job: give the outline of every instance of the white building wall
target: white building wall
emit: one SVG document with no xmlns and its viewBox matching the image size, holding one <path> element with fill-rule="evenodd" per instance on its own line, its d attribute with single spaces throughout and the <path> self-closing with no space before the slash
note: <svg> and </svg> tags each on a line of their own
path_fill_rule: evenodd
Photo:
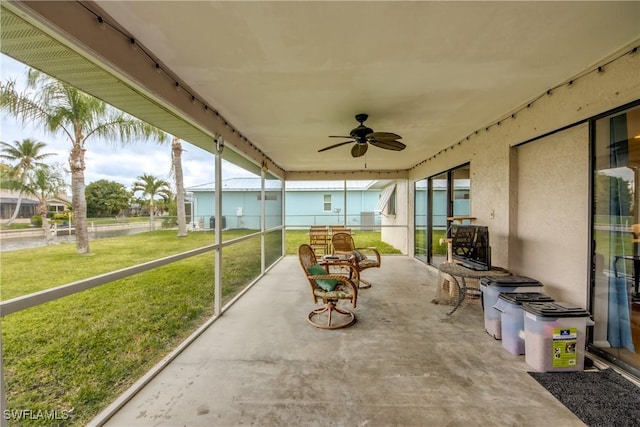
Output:
<svg viewBox="0 0 640 427">
<path fill-rule="evenodd" d="M 582 306 L 588 306 L 589 237 L 589 137 L 586 123 L 573 126 L 579 122 L 640 99 L 640 52 L 625 55 L 605 66 L 602 72 L 590 71 L 570 84 L 560 87 L 532 102 L 530 106 L 517 107 L 461 141 L 451 141 L 450 147 L 410 170 L 410 187 L 417 180 L 432 176 L 469 161 L 471 172 L 471 216 L 477 217 L 476 224 L 489 225 L 493 264 L 507 268 L 520 275 L 527 275 L 540 280 L 547 286 L 546 291 L 559 299 Z M 530 140 L 525 146 L 513 148 Z"/>
<path fill-rule="evenodd" d="M 406 180 L 400 180 L 396 182 L 396 215 L 388 215 L 383 212 L 381 215 L 381 223 L 382 227 L 381 234 L 381 240 L 393 246 L 398 249 L 404 254 L 408 254 L 408 243 L 407 228 L 409 213 L 414 211 L 409 211 L 408 188 L 408 184 Z"/>
</svg>

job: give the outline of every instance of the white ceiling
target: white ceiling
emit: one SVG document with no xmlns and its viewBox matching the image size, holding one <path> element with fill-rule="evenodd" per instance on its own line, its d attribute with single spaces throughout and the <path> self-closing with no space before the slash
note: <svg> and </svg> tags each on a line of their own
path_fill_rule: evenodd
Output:
<svg viewBox="0 0 640 427">
<path fill-rule="evenodd" d="M 640 39 L 640 2 L 419 2 L 320 1 L 316 2 L 144 1 L 100 1 L 96 3 L 202 100 L 211 106 L 285 171 L 350 170 L 370 170 L 405 170 L 481 128 L 509 115 L 513 110 Z M 402 153 L 370 147 L 366 157 L 352 159 L 349 144 L 320 154 L 317 150 L 340 141 L 327 135 L 347 135 L 357 124 L 353 116 L 358 113 L 369 113 L 367 125 L 375 130 L 400 133 L 407 147 Z"/>
</svg>

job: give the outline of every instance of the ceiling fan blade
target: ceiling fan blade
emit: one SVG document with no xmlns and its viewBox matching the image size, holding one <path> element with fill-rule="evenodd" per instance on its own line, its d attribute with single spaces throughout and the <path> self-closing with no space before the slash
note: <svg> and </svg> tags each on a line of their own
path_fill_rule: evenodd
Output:
<svg viewBox="0 0 640 427">
<path fill-rule="evenodd" d="M 354 138 L 351 136 L 339 136 L 331 135 L 333 136 L 329 136 L 329 138 Z"/>
<path fill-rule="evenodd" d="M 343 142 L 326 147 L 319 150 L 317 151 L 320 152 L 321 152 L 334 148 L 344 145 L 353 143 L 355 141 L 346 141 L 344 142 Z"/>
<path fill-rule="evenodd" d="M 389 150 L 400 151 L 406 148 L 405 144 L 401 142 L 393 140 L 385 140 L 381 141 L 372 139 L 373 140 L 369 140 L 369 143 L 379 148 L 387 149 Z"/>
<path fill-rule="evenodd" d="M 368 148 L 368 144 L 363 144 L 357 143 L 352 147 L 351 152 L 351 153 L 354 158 L 362 156 L 366 153 Z"/>
<path fill-rule="evenodd" d="M 367 135 L 367 138 L 372 138 L 378 140 L 391 140 L 402 139 L 402 137 L 394 133 L 386 132 L 374 132 Z"/>
</svg>

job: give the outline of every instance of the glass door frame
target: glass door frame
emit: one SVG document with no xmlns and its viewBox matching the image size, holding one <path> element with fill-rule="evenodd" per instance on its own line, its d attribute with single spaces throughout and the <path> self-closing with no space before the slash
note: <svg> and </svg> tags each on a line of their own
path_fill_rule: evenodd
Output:
<svg viewBox="0 0 640 427">
<path fill-rule="evenodd" d="M 445 218 L 450 218 L 454 216 L 455 191 L 454 174 L 461 169 L 471 169 L 470 161 L 450 169 L 428 177 L 427 182 L 427 265 L 437 266 L 434 262 L 438 264 L 446 260 L 446 248 L 444 253 L 444 257 L 439 256 L 435 257 L 433 248 L 434 244 L 434 202 L 434 188 L 433 181 L 437 178 L 446 177 L 446 192 L 445 199 L 446 209 Z M 450 226 L 452 221 L 448 219 L 445 219 L 445 228 L 446 232 L 444 237 L 448 239 Z"/>
<path fill-rule="evenodd" d="M 588 304 L 590 313 L 594 314 L 597 294 L 596 285 L 598 270 L 600 261 L 597 260 L 598 256 L 596 252 L 596 200 L 595 175 L 598 167 L 596 159 L 597 151 L 597 130 L 596 125 L 598 121 L 640 108 L 640 100 L 638 100 L 589 118 L 588 120 L 589 128 L 589 140 L 590 162 L 589 168 L 590 172 L 589 177 L 589 211 L 590 224 L 589 229 L 590 252 L 591 256 L 590 264 L 589 287 L 589 302 Z M 636 376 L 640 377 L 640 366 L 634 366 L 610 354 L 600 347 L 597 347 L 594 342 L 594 334 L 595 326 L 591 326 L 587 339 L 587 351 L 615 365 Z M 606 270 L 613 268 L 609 266 L 610 260 L 604 260 Z M 633 203 L 633 209 L 640 209 L 640 203 Z M 635 183 L 636 188 L 640 188 L 640 183 Z M 638 200 L 637 195 L 633 195 L 634 201 Z M 637 347 L 636 352 L 640 351 Z M 608 274 L 612 274 L 610 270 Z"/>
</svg>

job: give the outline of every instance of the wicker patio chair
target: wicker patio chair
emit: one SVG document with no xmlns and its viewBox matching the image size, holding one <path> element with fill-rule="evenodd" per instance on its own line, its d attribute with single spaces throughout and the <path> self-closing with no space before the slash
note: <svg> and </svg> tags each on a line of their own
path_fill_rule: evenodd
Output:
<svg viewBox="0 0 640 427">
<path fill-rule="evenodd" d="M 327 227 L 311 226 L 309 233 L 309 244 L 312 247 L 319 260 L 323 255 L 329 254 L 329 244 L 330 244 L 328 231 Z"/>
<path fill-rule="evenodd" d="M 358 288 L 366 288 L 371 287 L 371 283 L 363 279 L 361 273 L 364 270 L 371 268 L 379 268 L 381 265 L 381 258 L 377 249 L 372 247 L 356 247 L 354 240 L 351 234 L 347 233 L 337 233 L 332 236 L 332 242 L 333 252 L 336 254 L 348 254 L 353 255 L 352 262 L 358 275 L 357 276 Z"/>
<path fill-rule="evenodd" d="M 341 225 L 337 225 L 335 226 L 330 226 L 328 227 L 329 231 L 329 235 L 332 236 L 335 234 L 340 233 L 345 233 L 352 234 L 351 230 L 352 229 Z"/>
<path fill-rule="evenodd" d="M 323 329 L 337 329 L 352 326 L 356 321 L 356 316 L 352 311 L 338 307 L 338 301 L 343 300 L 350 301 L 355 309 L 357 301 L 357 287 L 348 276 L 329 274 L 322 265 L 318 264 L 314 251 L 309 244 L 301 244 L 298 250 L 300 264 L 311 287 L 314 302 L 323 301 L 323 307 L 315 309 L 308 314 L 307 321 L 315 327 Z M 345 265 L 352 266 L 350 262 L 344 261 Z"/>
</svg>

